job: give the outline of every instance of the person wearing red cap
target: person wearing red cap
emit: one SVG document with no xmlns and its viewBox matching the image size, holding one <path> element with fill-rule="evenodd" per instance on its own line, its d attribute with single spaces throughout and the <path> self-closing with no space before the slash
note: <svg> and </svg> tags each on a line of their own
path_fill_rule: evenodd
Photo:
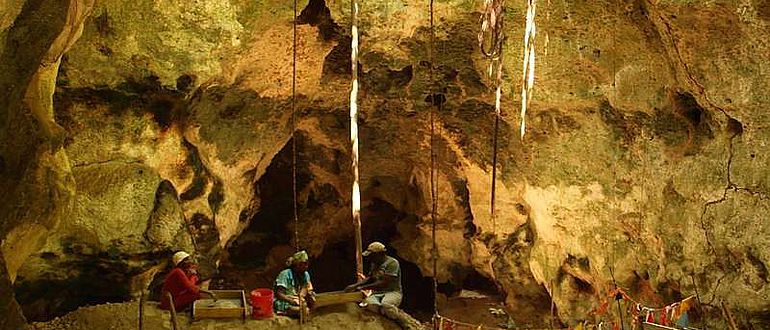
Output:
<svg viewBox="0 0 770 330">
<path fill-rule="evenodd" d="M 179 251 L 172 256 L 172 260 L 174 267 L 166 277 L 162 286 L 160 308 L 168 310 L 171 305 L 167 293 L 170 293 L 173 299 L 175 310 L 183 310 L 191 306 L 195 300 L 200 299 L 201 293 L 205 293 L 216 299 L 214 293 L 198 288 L 198 282 L 197 265 L 192 262 L 189 254 L 183 251 Z"/>
</svg>

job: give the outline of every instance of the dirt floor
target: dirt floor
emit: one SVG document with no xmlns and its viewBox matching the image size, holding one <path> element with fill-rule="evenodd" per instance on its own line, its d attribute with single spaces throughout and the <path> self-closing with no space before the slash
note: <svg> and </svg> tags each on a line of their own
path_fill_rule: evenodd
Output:
<svg viewBox="0 0 770 330">
<path fill-rule="evenodd" d="M 459 296 L 455 297 L 440 299 L 438 304 L 440 315 L 447 318 L 476 326 L 481 325 L 486 329 L 491 328 L 505 328 L 509 326 L 513 327 L 513 323 L 508 324 L 508 312 L 502 302 L 501 297 L 481 294 L 476 292 L 463 290 Z M 497 310 L 505 311 L 505 314 L 499 315 L 492 314 L 492 309 Z M 468 327 L 458 327 L 456 326 L 451 329 L 464 329 Z M 524 324 L 517 324 L 520 326 L 528 326 Z"/>
<path fill-rule="evenodd" d="M 28 330 L 65 330 L 122 329 L 139 329 L 138 301 L 131 302 L 106 304 L 84 307 L 51 321 L 32 323 Z M 460 296 L 439 300 L 439 308 L 442 316 L 465 323 L 493 328 L 504 328 L 507 324 L 508 315 L 495 315 L 490 311 L 505 309 L 499 297 L 485 295 L 470 291 L 463 291 Z M 312 329 L 365 329 L 382 330 L 401 329 L 396 324 L 384 318 L 361 309 L 355 304 L 322 307 L 314 312 L 310 321 L 302 326 L 301 330 Z M 287 317 L 277 316 L 267 320 L 255 320 L 248 318 L 245 322 L 240 319 L 204 319 L 191 322 L 190 311 L 178 314 L 179 329 L 202 330 L 229 329 L 300 329 L 298 321 Z M 159 309 L 157 302 L 147 302 L 144 308 L 143 329 L 172 329 L 169 312 Z M 464 327 L 454 326 L 451 329 L 461 329 Z"/>
<path fill-rule="evenodd" d="M 442 316 L 466 323 L 493 328 L 504 328 L 509 325 L 507 314 L 502 297 L 488 293 L 484 293 L 463 289 L 459 295 L 447 299 L 445 295 L 439 295 L 438 307 Z M 269 276 L 264 272 L 256 272 L 252 270 L 239 270 L 234 267 L 221 272 L 228 275 L 220 279 L 216 289 L 237 289 L 267 287 L 271 287 L 273 275 Z M 429 322 L 432 317 L 432 310 L 421 310 L 407 309 L 406 311 L 421 322 Z M 512 315 L 516 325 L 526 327 L 532 326 L 526 322 L 529 316 Z M 506 315 L 495 315 L 491 313 L 490 309 L 502 310 L 506 311 Z M 403 308 L 406 303 L 401 303 Z M 342 289 L 340 288 L 328 288 L 332 289 Z"/>
<path fill-rule="evenodd" d="M 48 322 L 34 323 L 30 325 L 29 330 L 53 330 L 138 329 L 138 301 L 83 307 L 62 317 L 54 319 Z M 302 325 L 301 330 L 315 329 L 368 330 L 390 330 L 401 329 L 396 324 L 377 315 L 364 311 L 354 304 L 343 305 L 320 308 L 316 311 L 308 323 Z M 181 329 L 199 330 L 232 329 L 300 329 L 299 321 L 285 317 L 276 316 L 268 320 L 254 320 L 249 318 L 245 322 L 240 319 L 205 319 L 192 322 L 189 313 L 180 313 L 178 320 Z M 148 330 L 163 329 L 172 329 L 169 313 L 158 308 L 158 303 L 150 302 L 145 305 L 143 328 Z"/>
</svg>

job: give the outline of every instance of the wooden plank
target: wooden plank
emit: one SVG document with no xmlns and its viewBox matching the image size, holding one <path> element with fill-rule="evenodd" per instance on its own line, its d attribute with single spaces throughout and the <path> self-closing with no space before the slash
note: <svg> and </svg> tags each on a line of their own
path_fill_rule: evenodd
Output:
<svg viewBox="0 0 770 330">
<path fill-rule="evenodd" d="M 245 295 L 243 290 L 208 290 L 214 293 L 217 297 L 219 299 L 236 299 L 240 300 Z M 204 298 L 208 295 L 203 294 Z"/>
<path fill-rule="evenodd" d="M 241 290 L 211 290 L 218 298 L 217 302 L 215 302 L 211 299 L 200 299 L 195 301 L 193 305 L 193 317 L 195 321 L 203 318 L 242 318 L 245 320 L 247 313 L 247 307 L 245 297 L 245 293 Z M 222 305 L 224 301 L 234 302 L 233 307 L 223 307 Z"/>
<path fill-rule="evenodd" d="M 359 291 L 353 292 L 348 292 L 336 291 L 334 292 L 318 293 L 315 298 L 316 298 L 314 308 L 326 306 L 331 305 L 347 303 L 352 302 L 361 302 L 364 298 L 363 293 Z"/>
<path fill-rule="evenodd" d="M 243 308 L 242 309 L 242 320 L 245 322 L 247 318 L 247 304 L 244 291 L 241 291 L 241 299 Z"/>
</svg>

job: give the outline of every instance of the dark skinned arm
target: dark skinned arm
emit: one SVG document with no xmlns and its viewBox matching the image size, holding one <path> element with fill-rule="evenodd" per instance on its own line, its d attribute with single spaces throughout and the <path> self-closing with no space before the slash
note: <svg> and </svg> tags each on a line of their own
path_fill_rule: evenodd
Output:
<svg viewBox="0 0 770 330">
<path fill-rule="evenodd" d="M 283 300 L 295 305 L 299 305 L 299 301 L 297 296 L 295 295 L 290 295 L 286 293 L 286 288 L 282 287 L 279 286 L 277 289 L 276 296 L 278 299 Z"/>
<path fill-rule="evenodd" d="M 215 302 L 218 298 L 212 291 L 202 289 L 197 286 L 197 284 L 199 281 L 199 277 L 197 271 L 197 267 L 193 266 L 185 270 L 185 277 L 184 282 L 188 289 L 194 292 L 198 292 L 209 295 Z"/>
<path fill-rule="evenodd" d="M 200 289 L 199 292 L 204 293 L 208 295 L 215 301 L 217 301 L 218 298 L 217 297 L 212 291 Z"/>
<path fill-rule="evenodd" d="M 367 277 L 365 279 L 350 285 L 346 287 L 344 291 L 346 292 L 350 292 L 358 290 L 361 290 L 361 287 L 369 284 L 374 282 L 372 277 Z"/>
<path fill-rule="evenodd" d="M 385 288 L 392 284 L 397 279 L 395 276 L 385 275 L 381 280 L 375 281 L 372 282 L 367 284 L 361 285 L 356 288 L 359 290 L 373 290 L 377 291 L 377 290 Z"/>
</svg>

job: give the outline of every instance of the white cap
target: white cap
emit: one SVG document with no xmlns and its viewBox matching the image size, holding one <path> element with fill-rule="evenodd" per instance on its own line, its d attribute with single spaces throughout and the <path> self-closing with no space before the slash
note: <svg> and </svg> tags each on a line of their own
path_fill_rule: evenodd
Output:
<svg viewBox="0 0 770 330">
<path fill-rule="evenodd" d="M 176 252 L 172 257 L 172 261 L 174 265 L 174 266 L 178 266 L 181 262 L 190 256 L 189 254 L 183 251 L 178 251 L 180 252 Z"/>
<path fill-rule="evenodd" d="M 386 248 L 384 244 L 375 241 L 368 245 L 367 249 L 361 254 L 364 256 L 368 256 L 373 253 L 381 252 L 385 252 Z"/>
</svg>

